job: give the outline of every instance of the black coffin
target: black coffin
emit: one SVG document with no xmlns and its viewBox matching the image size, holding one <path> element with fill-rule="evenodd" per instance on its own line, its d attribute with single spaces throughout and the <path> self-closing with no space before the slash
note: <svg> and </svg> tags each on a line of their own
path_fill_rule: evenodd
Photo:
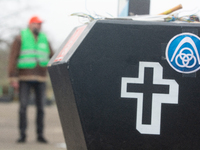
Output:
<svg viewBox="0 0 200 150">
<path fill-rule="evenodd" d="M 167 149 L 171 150 L 194 149 L 200 149 L 200 76 L 199 67 L 200 61 L 199 56 L 200 44 L 199 33 L 200 28 L 199 24 L 181 23 L 149 22 L 145 22 L 126 20 L 101 20 L 74 29 L 57 52 L 49 62 L 48 69 L 53 87 L 60 118 L 68 150 L 156 150 Z"/>
</svg>

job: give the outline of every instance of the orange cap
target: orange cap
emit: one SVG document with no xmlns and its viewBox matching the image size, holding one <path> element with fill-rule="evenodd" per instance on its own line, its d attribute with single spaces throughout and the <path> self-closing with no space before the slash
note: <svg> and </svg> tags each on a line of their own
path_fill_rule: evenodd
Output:
<svg viewBox="0 0 200 150">
<path fill-rule="evenodd" d="M 30 19 L 29 24 L 34 23 L 42 23 L 43 22 L 39 17 L 35 16 L 34 16 Z"/>
</svg>

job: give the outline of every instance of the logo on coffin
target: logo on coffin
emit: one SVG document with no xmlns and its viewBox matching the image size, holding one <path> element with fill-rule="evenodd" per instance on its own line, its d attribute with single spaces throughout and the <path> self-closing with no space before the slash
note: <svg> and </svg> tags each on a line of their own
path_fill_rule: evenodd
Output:
<svg viewBox="0 0 200 150">
<path fill-rule="evenodd" d="M 166 51 L 166 57 L 168 62 L 172 68 L 178 72 L 183 73 L 192 73 L 198 71 L 200 68 L 200 38 L 197 36 L 193 34 L 189 33 L 183 33 L 178 35 L 177 35 L 170 40 L 167 46 Z"/>
</svg>

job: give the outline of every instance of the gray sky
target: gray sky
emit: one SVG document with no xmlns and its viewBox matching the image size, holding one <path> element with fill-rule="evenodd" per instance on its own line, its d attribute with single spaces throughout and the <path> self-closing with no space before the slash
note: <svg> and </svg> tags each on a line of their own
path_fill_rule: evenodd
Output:
<svg viewBox="0 0 200 150">
<path fill-rule="evenodd" d="M 70 16 L 70 14 L 80 12 L 89 14 L 93 16 L 96 14 L 102 15 L 108 17 L 117 17 L 118 0 L 0 0 L 0 32 L 3 33 L 1 36 L 6 36 L 5 29 L 8 23 L 13 26 L 26 27 L 29 19 L 33 15 L 37 15 L 41 17 L 44 21 L 43 27 L 43 31 L 46 32 L 52 45 L 56 51 L 74 27 L 81 25 L 85 20 L 75 16 Z M 179 4 L 183 4 L 183 9 L 179 11 L 184 15 L 189 15 L 200 10 L 200 0 L 151 0 L 150 13 L 151 15 L 155 15 L 160 13 Z M 23 10 L 21 9 L 26 9 L 26 13 L 19 13 L 18 10 Z M 17 13 L 13 17 L 7 14 Z M 5 23 L 4 20 L 8 20 Z"/>
</svg>

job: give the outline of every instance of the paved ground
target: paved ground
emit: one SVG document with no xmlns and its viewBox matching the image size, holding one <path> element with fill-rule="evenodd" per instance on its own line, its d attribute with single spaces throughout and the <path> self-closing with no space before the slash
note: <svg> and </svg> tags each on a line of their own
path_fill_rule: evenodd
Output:
<svg viewBox="0 0 200 150">
<path fill-rule="evenodd" d="M 54 104 L 50 106 L 46 106 L 45 109 L 46 114 L 45 117 L 45 135 L 46 139 L 50 142 L 47 144 L 41 144 L 36 142 L 35 127 L 35 106 L 33 105 L 29 105 L 28 110 L 28 117 L 27 142 L 24 144 L 15 143 L 19 135 L 18 134 L 18 103 L 16 102 L 9 102 L 5 103 L 1 102 L 0 105 L 0 150 L 66 150 L 66 147 L 64 139 L 60 122 L 57 109 L 56 104 Z"/>
</svg>

